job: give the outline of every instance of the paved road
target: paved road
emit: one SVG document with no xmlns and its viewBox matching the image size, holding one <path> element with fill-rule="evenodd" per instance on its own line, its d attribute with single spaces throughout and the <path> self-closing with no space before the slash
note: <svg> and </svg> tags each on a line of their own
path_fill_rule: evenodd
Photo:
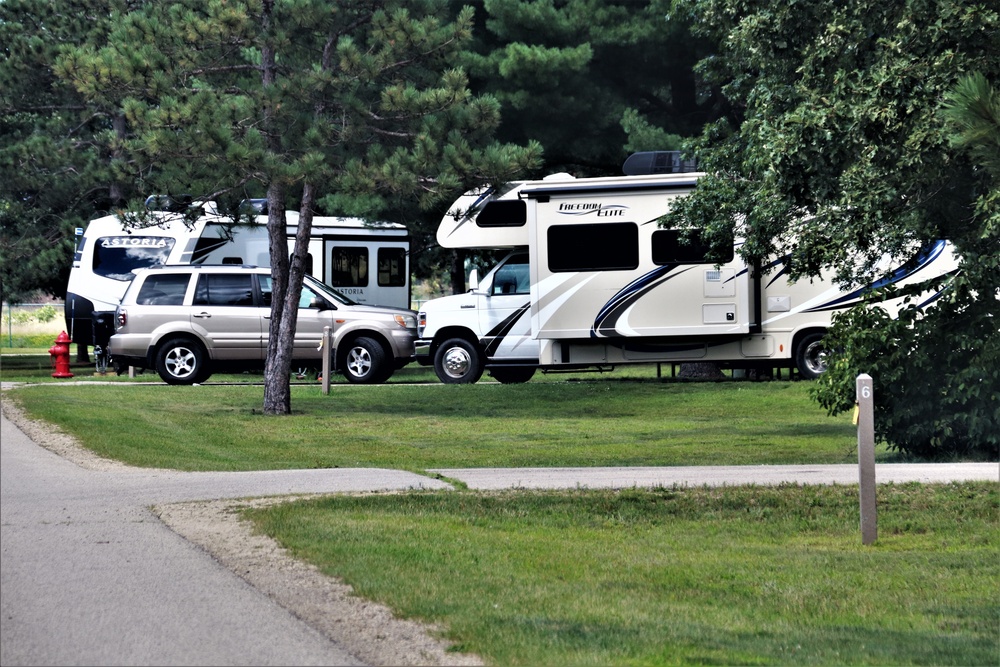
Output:
<svg viewBox="0 0 1000 667">
<path fill-rule="evenodd" d="M 132 469 L 112 472 L 87 471 L 38 446 L 4 417 L 0 423 L 0 653 L 1 665 L 272 665 L 361 664 L 353 656 L 312 629 L 162 524 L 148 509 L 152 505 L 183 501 L 301 493 L 450 488 L 444 481 L 396 470 L 348 469 L 230 473 L 188 473 Z M 857 483 L 857 467 L 849 466 L 756 466 L 752 467 L 440 470 L 439 475 L 463 481 L 474 489 L 607 487 L 798 482 L 805 483 Z M 1000 479 L 998 464 L 957 464 L 938 466 L 879 466 L 879 481 L 948 481 L 954 479 Z"/>
</svg>

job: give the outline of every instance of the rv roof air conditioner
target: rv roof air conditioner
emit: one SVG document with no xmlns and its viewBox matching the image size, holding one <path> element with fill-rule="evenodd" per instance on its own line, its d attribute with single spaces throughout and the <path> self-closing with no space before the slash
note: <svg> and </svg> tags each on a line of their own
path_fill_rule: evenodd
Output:
<svg viewBox="0 0 1000 667">
<path fill-rule="evenodd" d="M 696 172 L 698 168 L 697 159 L 683 159 L 681 151 L 651 151 L 635 153 L 628 157 L 623 165 L 623 173 L 630 176 L 639 175 L 676 173 L 687 173 Z"/>
<path fill-rule="evenodd" d="M 187 211 L 194 203 L 194 198 L 190 195 L 150 195 L 145 201 L 145 206 L 148 211 L 161 211 L 177 213 Z"/>
<path fill-rule="evenodd" d="M 254 198 L 252 199 L 246 199 L 242 200 L 239 206 L 240 212 L 252 213 L 260 215 L 265 215 L 268 213 L 267 198 Z"/>
</svg>

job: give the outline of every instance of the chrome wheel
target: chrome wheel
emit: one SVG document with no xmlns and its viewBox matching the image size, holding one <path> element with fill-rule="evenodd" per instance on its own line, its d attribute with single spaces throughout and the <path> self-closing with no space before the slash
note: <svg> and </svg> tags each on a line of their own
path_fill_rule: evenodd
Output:
<svg viewBox="0 0 1000 667">
<path fill-rule="evenodd" d="M 442 343 L 435 354 L 435 371 L 441 381 L 447 384 L 464 384 L 477 382 L 482 375 L 484 368 L 484 361 L 477 347 L 472 343 L 462 338 L 453 338 Z"/>
</svg>

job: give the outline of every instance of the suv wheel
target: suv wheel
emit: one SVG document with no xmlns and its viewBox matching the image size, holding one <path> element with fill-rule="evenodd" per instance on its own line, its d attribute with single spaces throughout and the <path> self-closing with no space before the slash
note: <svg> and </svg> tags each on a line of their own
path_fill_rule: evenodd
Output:
<svg viewBox="0 0 1000 667">
<path fill-rule="evenodd" d="M 385 382 L 392 374 L 393 368 L 386 360 L 386 355 L 381 345 L 376 341 L 367 337 L 359 337 L 351 343 L 346 353 L 343 368 L 343 372 L 347 380 L 353 383 L 367 384 Z"/>
<path fill-rule="evenodd" d="M 174 338 L 168 340 L 160 346 L 156 358 L 156 369 L 162 380 L 167 383 L 176 385 L 193 384 L 208 378 L 209 374 L 207 367 L 205 351 L 199 343 L 183 338 Z"/>
</svg>

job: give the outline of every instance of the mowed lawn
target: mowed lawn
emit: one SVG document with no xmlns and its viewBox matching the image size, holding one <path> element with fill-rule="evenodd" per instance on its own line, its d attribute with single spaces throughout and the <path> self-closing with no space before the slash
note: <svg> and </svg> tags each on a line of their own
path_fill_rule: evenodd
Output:
<svg viewBox="0 0 1000 667">
<path fill-rule="evenodd" d="M 747 464 L 840 463 L 856 461 L 856 431 L 848 415 L 830 417 L 808 397 L 809 382 L 757 382 L 690 383 L 604 380 L 503 385 L 493 382 L 462 386 L 417 383 L 371 386 L 335 385 L 327 396 L 314 384 L 292 386 L 292 415 L 275 418 L 261 414 L 263 387 L 252 385 L 169 386 L 161 384 L 43 384 L 19 388 L 10 394 L 30 415 L 58 425 L 98 454 L 134 465 L 189 470 L 240 470 L 337 467 L 388 467 L 420 471 L 428 468 L 558 466 L 651 466 Z M 883 450 L 880 458 L 894 458 Z"/>
</svg>

